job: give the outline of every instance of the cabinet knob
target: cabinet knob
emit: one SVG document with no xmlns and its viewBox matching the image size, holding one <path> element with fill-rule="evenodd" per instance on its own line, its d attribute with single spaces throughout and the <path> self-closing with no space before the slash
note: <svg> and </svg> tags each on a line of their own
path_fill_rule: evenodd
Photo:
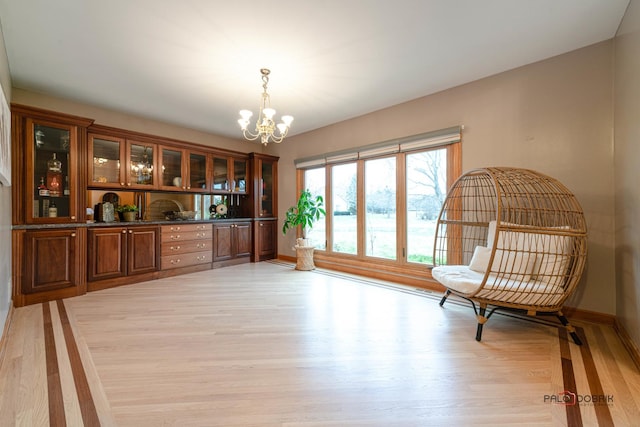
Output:
<svg viewBox="0 0 640 427">
<path fill-rule="evenodd" d="M 76 233 L 74 231 L 72 234 L 71 232 L 71 237 L 76 237 Z"/>
<path fill-rule="evenodd" d="M 187 186 L 186 189 L 191 189 L 191 187 L 189 186 Z"/>
<path fill-rule="evenodd" d="M 127 186 L 131 186 L 131 185 L 130 181 L 128 184 L 127 182 Z"/>
<path fill-rule="evenodd" d="M 259 226 L 262 227 L 265 225 L 262 223 L 260 223 Z"/>
<path fill-rule="evenodd" d="M 131 234 L 134 232 L 131 230 L 127 231 Z"/>
<path fill-rule="evenodd" d="M 76 216 L 71 216 L 70 218 L 71 220 L 75 220 L 76 218 Z"/>
<path fill-rule="evenodd" d="M 121 186 L 125 186 L 125 183 L 123 182 L 120 183 Z"/>
<path fill-rule="evenodd" d="M 127 230 L 122 230 L 122 234 L 126 234 Z"/>
</svg>

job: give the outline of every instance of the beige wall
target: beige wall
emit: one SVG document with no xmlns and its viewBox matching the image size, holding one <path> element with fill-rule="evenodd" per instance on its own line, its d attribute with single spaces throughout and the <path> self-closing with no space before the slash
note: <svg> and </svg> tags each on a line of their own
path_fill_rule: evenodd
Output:
<svg viewBox="0 0 640 427">
<path fill-rule="evenodd" d="M 4 242 L 0 246 L 0 334 L 2 333 L 11 303 L 11 271 L 11 245 L 5 242 L 11 242 L 11 212 L 12 206 L 11 191 L 11 187 L 7 187 L 0 184 L 0 242 Z M 7 102 L 11 102 L 11 83 L 9 66 L 3 37 L 0 35 L 0 83 Z"/>
<path fill-rule="evenodd" d="M 631 0 L 615 41 L 615 158 L 614 162 L 615 180 L 616 232 L 616 283 L 617 305 L 616 314 L 618 319 L 629 333 L 636 344 L 640 348 L 640 122 L 640 0 Z"/>
<path fill-rule="evenodd" d="M 612 80 L 613 76 L 613 41 L 608 41 L 474 82 L 311 132 L 286 139 L 282 144 L 270 147 L 271 152 L 282 157 L 279 166 L 279 218 L 296 201 L 294 159 L 331 151 L 368 144 L 461 124 L 465 126 L 463 133 L 463 170 L 486 166 L 514 166 L 535 169 L 559 179 L 576 194 L 586 214 L 589 230 L 589 251 L 588 266 L 578 291 L 567 304 L 581 309 L 611 314 L 615 314 L 614 267 L 613 144 Z M 293 235 L 279 235 L 279 253 L 292 256 Z"/>
</svg>

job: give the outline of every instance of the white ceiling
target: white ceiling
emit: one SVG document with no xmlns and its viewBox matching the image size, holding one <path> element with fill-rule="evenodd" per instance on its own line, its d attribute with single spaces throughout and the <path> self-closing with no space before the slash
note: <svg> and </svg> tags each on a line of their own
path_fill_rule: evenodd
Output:
<svg viewBox="0 0 640 427">
<path fill-rule="evenodd" d="M 257 112 L 261 87 L 259 68 L 271 68 L 269 91 L 277 116 L 288 113 L 294 116 L 291 135 L 305 132 L 605 40 L 613 37 L 630 0 L 273 0 L 269 2 L 250 0 L 54 0 L 0 0 L 0 19 L 7 51 L 13 86 L 232 137 L 239 137 L 238 112 L 242 107 Z"/>
</svg>

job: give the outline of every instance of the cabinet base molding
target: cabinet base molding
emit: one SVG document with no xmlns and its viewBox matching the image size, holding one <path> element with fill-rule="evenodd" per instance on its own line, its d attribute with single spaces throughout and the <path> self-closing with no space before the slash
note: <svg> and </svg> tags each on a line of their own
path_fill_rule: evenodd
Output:
<svg viewBox="0 0 640 427">
<path fill-rule="evenodd" d="M 240 258 L 235 258 L 227 260 L 221 261 L 217 261 L 213 263 L 213 268 L 215 269 L 229 266 L 242 264 L 247 263 L 251 261 L 250 257 L 242 257 Z"/>
<path fill-rule="evenodd" d="M 91 292 L 126 285 L 137 283 L 145 281 L 154 280 L 160 277 L 158 271 L 155 272 L 139 274 L 138 275 L 122 277 L 110 279 L 101 280 L 87 283 L 87 291 Z"/>
<path fill-rule="evenodd" d="M 189 266 L 170 269 L 166 270 L 162 270 L 157 273 L 159 278 L 171 277 L 179 275 L 197 272 L 207 270 L 213 269 L 211 262 L 203 264 L 200 264 Z"/>
</svg>

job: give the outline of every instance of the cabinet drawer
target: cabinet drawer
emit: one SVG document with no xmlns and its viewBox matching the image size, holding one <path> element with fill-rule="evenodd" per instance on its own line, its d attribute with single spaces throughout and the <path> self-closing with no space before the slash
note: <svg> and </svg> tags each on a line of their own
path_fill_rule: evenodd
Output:
<svg viewBox="0 0 640 427">
<path fill-rule="evenodd" d="M 212 228 L 212 224 L 207 224 L 203 223 L 191 224 L 179 223 L 175 225 L 162 225 L 162 234 L 169 233 L 174 233 L 178 232 L 182 233 L 187 232 L 195 232 L 211 230 Z"/>
<path fill-rule="evenodd" d="M 164 270 L 189 266 L 208 263 L 212 263 L 212 251 L 207 251 L 205 252 L 198 252 L 182 254 L 163 256 L 161 258 L 161 269 Z"/>
<path fill-rule="evenodd" d="M 162 243 L 181 242 L 192 240 L 212 240 L 212 231 L 210 227 L 208 230 L 194 231 L 177 231 L 166 233 L 163 230 L 162 237 Z"/>
<path fill-rule="evenodd" d="M 161 255 L 164 256 L 174 255 L 197 252 L 212 251 L 213 247 L 212 240 L 208 239 L 202 239 L 200 240 L 181 241 L 171 242 L 166 242 L 162 244 Z"/>
</svg>

